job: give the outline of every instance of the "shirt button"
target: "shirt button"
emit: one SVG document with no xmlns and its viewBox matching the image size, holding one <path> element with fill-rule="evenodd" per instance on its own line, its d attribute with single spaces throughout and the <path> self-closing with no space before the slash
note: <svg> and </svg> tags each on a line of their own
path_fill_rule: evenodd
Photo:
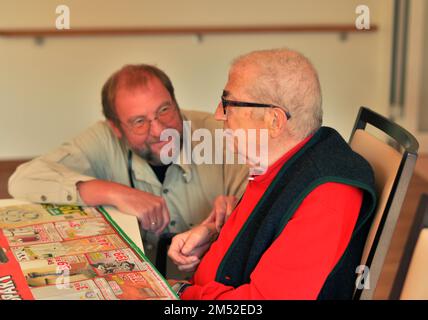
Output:
<svg viewBox="0 0 428 320">
<path fill-rule="evenodd" d="M 176 221 L 172 220 L 170 223 L 171 226 L 174 226 L 176 223 Z"/>
<path fill-rule="evenodd" d="M 163 192 L 165 194 L 167 194 L 169 191 L 169 189 L 163 189 L 162 193 Z"/>
<path fill-rule="evenodd" d="M 72 200 L 72 196 L 70 195 L 68 195 L 67 198 L 68 201 L 71 201 Z"/>
<path fill-rule="evenodd" d="M 41 196 L 41 201 L 47 201 L 47 197 L 44 195 Z"/>
</svg>

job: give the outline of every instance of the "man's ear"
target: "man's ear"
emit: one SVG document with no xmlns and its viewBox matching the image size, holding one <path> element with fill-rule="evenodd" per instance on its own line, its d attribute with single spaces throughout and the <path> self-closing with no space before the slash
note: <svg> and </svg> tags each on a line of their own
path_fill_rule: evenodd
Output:
<svg viewBox="0 0 428 320">
<path fill-rule="evenodd" d="M 285 127 L 286 122 L 288 121 L 284 110 L 280 108 L 273 108 L 269 110 L 268 114 L 268 118 L 267 118 L 269 130 L 271 137 L 274 138 L 282 134 Z"/>
<path fill-rule="evenodd" d="M 122 133 L 121 129 L 117 127 L 117 125 L 111 120 L 107 120 L 108 124 L 113 131 L 115 135 L 116 135 L 118 139 L 121 139 L 122 137 Z"/>
</svg>

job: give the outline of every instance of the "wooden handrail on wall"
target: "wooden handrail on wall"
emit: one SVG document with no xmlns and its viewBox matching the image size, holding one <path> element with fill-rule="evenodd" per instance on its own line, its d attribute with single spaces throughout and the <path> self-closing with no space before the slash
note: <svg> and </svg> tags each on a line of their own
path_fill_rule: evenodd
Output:
<svg viewBox="0 0 428 320">
<path fill-rule="evenodd" d="M 287 25 L 265 26 L 229 26 L 207 27 L 149 27 L 127 28 L 76 28 L 60 30 L 52 29 L 0 29 L 0 37 L 51 37 L 96 36 L 111 36 L 144 35 L 197 35 L 220 34 L 238 34 L 261 33 L 341 33 L 339 34 L 373 32 L 378 30 L 377 26 L 373 25 L 367 30 L 359 30 L 353 25 Z"/>
</svg>

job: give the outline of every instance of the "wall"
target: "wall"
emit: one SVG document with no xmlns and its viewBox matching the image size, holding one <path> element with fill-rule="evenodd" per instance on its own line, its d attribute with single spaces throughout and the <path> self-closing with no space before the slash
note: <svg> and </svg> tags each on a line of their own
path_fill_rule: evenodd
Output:
<svg viewBox="0 0 428 320">
<path fill-rule="evenodd" d="M 422 67 L 422 80 L 420 84 L 421 85 L 420 92 L 421 94 L 419 108 L 419 123 L 418 130 L 427 133 L 428 131 L 428 90 L 426 90 L 427 85 L 428 81 L 428 19 L 425 19 L 424 23 L 423 32 L 423 51 L 422 58 L 423 56 Z M 428 17 L 428 5 L 425 5 L 425 17 Z"/>
<path fill-rule="evenodd" d="M 379 25 L 379 32 L 361 35 L 350 34 L 347 41 L 341 42 L 338 34 L 297 34 L 225 35 L 205 36 L 200 44 L 194 36 L 147 36 L 64 38 L 46 38 L 43 45 L 37 45 L 32 38 L 0 38 L 0 159 L 8 159 L 32 157 L 45 152 L 73 136 L 101 117 L 100 88 L 109 75 L 126 63 L 155 63 L 169 74 L 176 87 L 178 101 L 182 107 L 213 111 L 226 81 L 229 63 L 235 56 L 252 50 L 286 46 L 301 51 L 312 60 L 319 72 L 324 100 L 325 124 L 336 128 L 348 139 L 359 105 L 365 105 L 387 115 L 391 36 L 392 1 L 365 0 L 371 11 L 371 23 Z M 24 1 L 0 0 L 0 28 L 54 28 L 55 9 L 58 4 L 67 4 L 71 11 L 71 27 L 104 27 L 219 25 L 337 23 L 354 25 L 356 7 L 361 1 L 319 0 L 266 0 L 262 1 L 229 0 L 131 1 L 72 0 L 68 1 Z"/>
</svg>

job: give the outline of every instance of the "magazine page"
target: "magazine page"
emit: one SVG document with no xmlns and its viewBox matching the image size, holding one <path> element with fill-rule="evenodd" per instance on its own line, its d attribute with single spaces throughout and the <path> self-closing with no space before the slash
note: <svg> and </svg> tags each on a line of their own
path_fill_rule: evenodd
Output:
<svg viewBox="0 0 428 320">
<path fill-rule="evenodd" d="M 53 205 L 49 204 L 24 204 L 0 208 L 0 300 L 18 299 L 71 300 L 81 299 L 93 300 L 178 299 L 167 282 L 144 255 L 138 246 L 134 244 L 104 208 Z"/>
</svg>

